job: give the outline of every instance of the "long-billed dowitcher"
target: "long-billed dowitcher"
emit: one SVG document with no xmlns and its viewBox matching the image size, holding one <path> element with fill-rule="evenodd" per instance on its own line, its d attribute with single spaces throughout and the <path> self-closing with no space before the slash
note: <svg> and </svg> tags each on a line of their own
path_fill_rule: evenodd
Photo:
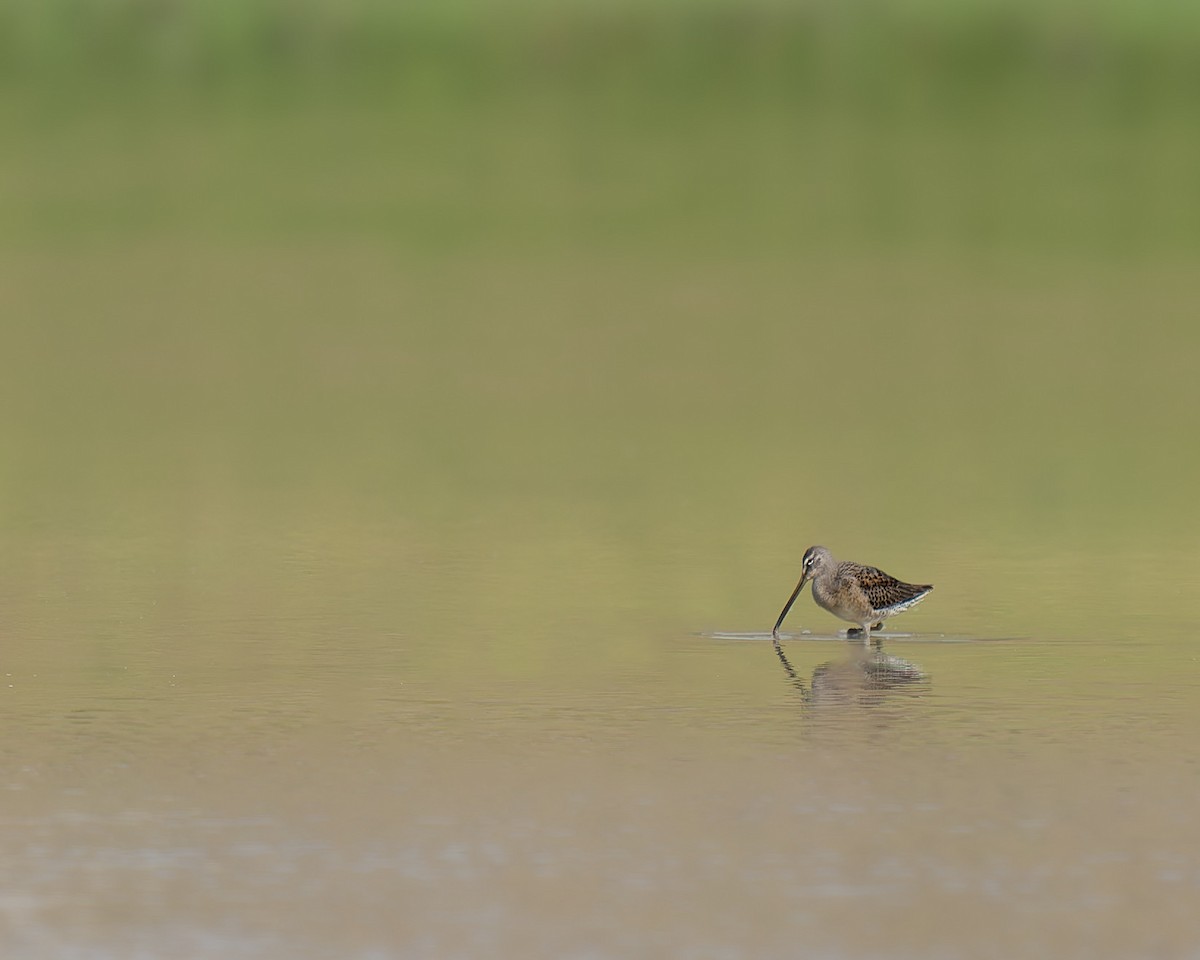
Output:
<svg viewBox="0 0 1200 960">
<path fill-rule="evenodd" d="M 869 644 L 871 628 L 881 629 L 883 620 L 907 609 L 919 602 L 932 590 L 932 584 L 914 585 L 900 581 L 876 568 L 848 561 L 837 561 L 827 549 L 821 546 L 812 546 L 805 552 L 802 563 L 802 576 L 783 609 L 772 631 L 773 640 L 779 642 L 778 630 L 804 585 L 810 580 L 814 583 L 812 593 L 817 604 L 841 619 L 857 624 L 865 644 Z"/>
</svg>

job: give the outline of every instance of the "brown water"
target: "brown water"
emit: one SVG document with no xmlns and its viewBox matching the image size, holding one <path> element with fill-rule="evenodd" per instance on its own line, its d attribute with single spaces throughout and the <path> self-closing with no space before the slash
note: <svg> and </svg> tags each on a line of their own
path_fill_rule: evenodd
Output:
<svg viewBox="0 0 1200 960">
<path fill-rule="evenodd" d="M 591 670 L 596 639 L 560 637 L 564 650 L 534 681 L 488 667 L 486 651 L 459 653 L 441 674 L 412 664 L 421 647 L 393 629 L 355 630 L 319 617 L 159 620 L 139 657 L 114 657 L 89 678 L 63 649 L 8 658 L 3 907 L 5 954 L 13 957 L 770 956 L 1185 956 L 1194 952 L 1200 929 L 1193 907 L 1200 871 L 1194 802 L 1197 780 L 1195 661 L 1175 638 L 889 644 L 928 673 L 922 683 L 864 684 L 853 662 L 856 644 L 788 643 L 789 662 L 803 681 L 824 662 L 836 666 L 812 684 L 795 684 L 764 642 L 715 640 L 681 633 L 630 630 L 640 655 L 621 672 Z M 1178 658 L 1173 682 L 1139 678 L 1148 661 Z M 299 652 L 270 654 L 285 633 Z M 30 621 L 9 629 L 30 640 L 38 625 Z M 79 624 L 93 638 L 106 628 Z"/>
</svg>

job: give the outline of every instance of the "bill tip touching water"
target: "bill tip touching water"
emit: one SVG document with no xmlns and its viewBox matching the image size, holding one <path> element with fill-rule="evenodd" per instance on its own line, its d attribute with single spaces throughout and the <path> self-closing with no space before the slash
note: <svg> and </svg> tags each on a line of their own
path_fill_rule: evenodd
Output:
<svg viewBox="0 0 1200 960">
<path fill-rule="evenodd" d="M 823 546 L 813 545 L 806 550 L 802 562 L 802 575 L 773 627 L 772 638 L 777 644 L 780 638 L 779 629 L 805 584 L 811 581 L 814 600 L 824 609 L 842 619 L 856 624 L 865 644 L 869 644 L 871 629 L 881 629 L 884 620 L 908 609 L 923 600 L 933 588 L 933 584 L 912 584 L 901 581 L 877 568 L 848 561 L 839 561 Z"/>
</svg>

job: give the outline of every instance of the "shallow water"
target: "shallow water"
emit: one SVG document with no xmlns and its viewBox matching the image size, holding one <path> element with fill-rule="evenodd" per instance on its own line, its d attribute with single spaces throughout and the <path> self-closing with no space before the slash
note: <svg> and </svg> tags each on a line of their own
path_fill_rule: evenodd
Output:
<svg viewBox="0 0 1200 960">
<path fill-rule="evenodd" d="M 831 634 L 785 638 L 778 656 L 766 632 L 792 570 L 765 597 L 759 621 L 711 631 L 641 612 L 620 614 L 621 630 L 591 622 L 590 605 L 636 603 L 629 592 L 581 601 L 578 624 L 539 619 L 539 592 L 490 594 L 477 551 L 439 541 L 442 563 L 402 560 L 390 538 L 357 530 L 361 556 L 300 540 L 272 559 L 274 540 L 221 553 L 223 577 L 181 578 L 146 541 L 56 542 L 50 569 L 10 570 L 6 624 L 2 934 L 6 957 L 331 957 L 562 956 L 841 957 L 1194 955 L 1199 945 L 1200 831 L 1193 808 L 1200 782 L 1200 674 L 1187 631 L 1149 617 L 1144 635 L 989 637 L 983 620 L 948 623 L 938 601 L 954 591 L 954 569 L 940 571 L 939 594 L 887 631 L 881 654 Z M 790 632 L 838 629 L 806 596 Z M 455 623 L 470 575 L 487 604 L 470 627 Z M 1043 578 L 1041 604 L 1026 596 L 1030 634 L 1063 585 Z M 595 581 L 584 569 L 575 585 L 580 598 Z M 643 580 L 664 573 L 643 562 Z"/>
</svg>

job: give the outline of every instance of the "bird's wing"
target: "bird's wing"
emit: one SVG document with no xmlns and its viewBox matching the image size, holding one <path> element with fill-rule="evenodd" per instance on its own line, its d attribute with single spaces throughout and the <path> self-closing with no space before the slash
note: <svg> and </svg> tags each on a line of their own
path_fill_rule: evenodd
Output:
<svg viewBox="0 0 1200 960">
<path fill-rule="evenodd" d="M 932 589 L 932 585 L 915 585 L 902 582 L 874 567 L 862 567 L 857 573 L 858 582 L 873 609 L 884 610 L 893 607 L 912 603 Z"/>
</svg>

